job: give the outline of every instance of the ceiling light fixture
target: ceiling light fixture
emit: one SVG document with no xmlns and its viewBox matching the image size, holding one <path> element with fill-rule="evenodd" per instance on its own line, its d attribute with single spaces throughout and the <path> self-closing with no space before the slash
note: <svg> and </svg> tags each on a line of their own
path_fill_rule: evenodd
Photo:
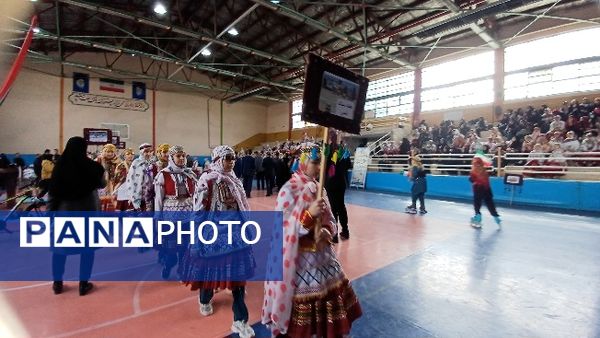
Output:
<svg viewBox="0 0 600 338">
<path fill-rule="evenodd" d="M 236 28 L 232 28 L 228 30 L 228 34 L 232 35 L 233 36 L 237 36 L 239 33 Z"/>
<path fill-rule="evenodd" d="M 159 15 L 163 15 L 167 13 L 167 9 L 166 8 L 162 3 L 158 2 L 157 2 L 154 7 L 153 9 L 155 13 Z"/>
<path fill-rule="evenodd" d="M 40 32 L 40 29 L 38 27 L 34 27 L 36 28 L 33 28 L 33 32 L 36 33 L 36 34 Z"/>
<path fill-rule="evenodd" d="M 201 54 L 205 56 L 209 56 L 211 55 L 211 51 L 208 49 L 203 49 L 201 53 Z"/>
</svg>

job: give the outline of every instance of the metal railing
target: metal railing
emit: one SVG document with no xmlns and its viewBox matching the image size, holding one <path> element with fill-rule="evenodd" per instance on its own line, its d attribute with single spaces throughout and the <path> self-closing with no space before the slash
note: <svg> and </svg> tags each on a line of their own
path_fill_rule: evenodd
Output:
<svg viewBox="0 0 600 338">
<path fill-rule="evenodd" d="M 388 132 L 375 141 L 369 145 L 368 146 L 370 153 L 374 156 L 378 156 L 383 151 L 384 147 L 385 144 L 390 141 L 391 137 L 391 132 Z"/>
<path fill-rule="evenodd" d="M 521 174 L 531 177 L 558 178 L 565 178 L 583 180 L 600 180 L 600 152 L 569 152 L 558 156 L 551 153 L 507 153 L 487 154 L 494 164 L 488 169 L 490 173 L 502 176 L 506 173 Z M 420 154 L 425 170 L 432 174 L 465 175 L 471 171 L 471 162 L 474 154 Z M 401 172 L 409 168 L 409 155 L 379 155 L 370 157 L 368 171 L 393 172 Z"/>
</svg>

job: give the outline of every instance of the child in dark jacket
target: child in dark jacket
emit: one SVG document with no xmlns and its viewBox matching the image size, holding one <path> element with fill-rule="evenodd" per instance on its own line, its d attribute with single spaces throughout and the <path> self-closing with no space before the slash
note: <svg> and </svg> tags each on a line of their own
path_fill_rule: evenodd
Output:
<svg viewBox="0 0 600 338">
<path fill-rule="evenodd" d="M 424 202 L 424 196 L 427 190 L 426 175 L 420 158 L 417 154 L 411 157 L 411 165 L 409 173 L 409 178 L 413 183 L 411 190 L 412 204 L 406 208 L 405 212 L 411 214 L 417 214 L 416 204 L 417 198 L 420 203 L 420 208 L 418 212 L 422 215 L 427 213 Z"/>
<path fill-rule="evenodd" d="M 472 168 L 469 179 L 472 183 L 474 198 L 473 202 L 474 204 L 475 215 L 471 219 L 471 224 L 475 227 L 481 227 L 481 216 L 480 209 L 483 201 L 485 203 L 490 213 L 494 218 L 495 222 L 499 225 L 502 223 L 499 215 L 496 210 L 489 181 L 489 177 L 484 165 L 482 158 L 475 157 L 472 161 Z"/>
</svg>

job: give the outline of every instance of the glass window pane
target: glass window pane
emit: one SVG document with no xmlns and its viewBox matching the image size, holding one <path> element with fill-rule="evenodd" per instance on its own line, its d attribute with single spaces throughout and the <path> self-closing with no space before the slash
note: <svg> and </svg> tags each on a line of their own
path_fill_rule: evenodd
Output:
<svg viewBox="0 0 600 338">
<path fill-rule="evenodd" d="M 427 111 L 482 104 L 493 102 L 493 80 L 487 79 L 478 81 L 455 85 L 439 88 L 422 91 L 422 110 Z"/>
<path fill-rule="evenodd" d="M 491 51 L 470 56 L 436 65 L 424 68 L 422 72 L 422 87 L 426 88 L 448 84 L 461 81 L 493 75 L 494 71 L 494 53 Z"/>
<path fill-rule="evenodd" d="M 505 48 L 505 71 L 508 72 L 543 65 L 566 61 L 575 60 L 587 57 L 591 57 L 600 55 L 600 44 L 591 42 L 596 41 L 598 36 L 600 36 L 600 28 L 595 28 L 571 32 L 531 41 Z"/>
<path fill-rule="evenodd" d="M 586 63 L 576 63 L 534 71 L 526 71 L 514 74 L 507 75 L 505 78 L 505 100 L 511 100 L 525 98 L 530 98 L 569 93 L 588 91 L 592 91 L 600 89 L 600 62 L 590 62 Z"/>
</svg>

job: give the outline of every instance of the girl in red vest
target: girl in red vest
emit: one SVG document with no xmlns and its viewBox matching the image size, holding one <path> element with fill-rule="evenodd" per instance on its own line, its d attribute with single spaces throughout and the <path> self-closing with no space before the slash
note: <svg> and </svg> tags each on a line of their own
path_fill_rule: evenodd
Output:
<svg viewBox="0 0 600 338">
<path fill-rule="evenodd" d="M 168 156 L 168 164 L 165 168 L 158 172 L 154 180 L 154 186 L 155 194 L 154 207 L 156 212 L 166 211 L 167 212 L 191 212 L 193 209 L 193 199 L 196 181 L 196 176 L 192 170 L 186 167 L 186 154 L 182 146 L 175 145 L 169 149 Z M 181 262 L 187 246 L 183 244 L 177 246 L 177 235 L 173 234 L 174 235 L 167 238 L 160 247 L 159 257 L 163 265 L 162 276 L 165 279 L 169 278 L 171 269 L 179 262 L 178 274 L 182 266 Z"/>
<path fill-rule="evenodd" d="M 485 203 L 490 213 L 494 218 L 495 222 L 499 225 L 502 223 L 499 215 L 496 210 L 489 181 L 489 177 L 484 165 L 483 160 L 476 156 L 472 161 L 472 168 L 469 179 L 472 183 L 474 198 L 474 203 L 475 215 L 471 219 L 471 224 L 475 227 L 481 227 L 481 216 L 480 209 L 483 201 Z"/>
</svg>

